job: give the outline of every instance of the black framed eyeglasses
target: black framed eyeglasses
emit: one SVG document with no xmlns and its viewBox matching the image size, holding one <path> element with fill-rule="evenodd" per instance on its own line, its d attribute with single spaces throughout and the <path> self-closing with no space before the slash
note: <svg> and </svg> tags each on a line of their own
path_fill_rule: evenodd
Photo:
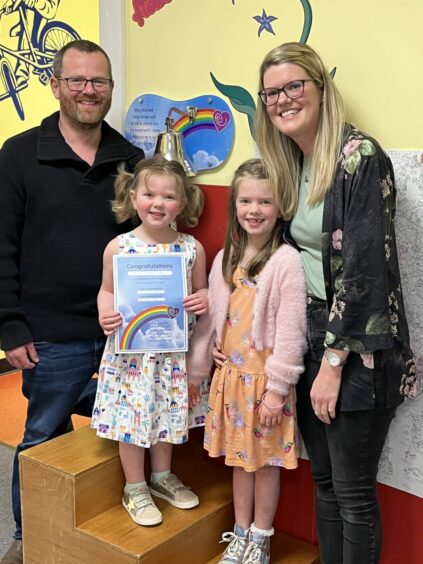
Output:
<svg viewBox="0 0 423 564">
<path fill-rule="evenodd" d="M 99 78 L 90 79 L 69 77 L 68 78 L 62 77 L 55 77 L 60 81 L 65 81 L 69 90 L 77 92 L 83 91 L 86 87 L 87 83 L 91 83 L 93 88 L 97 92 L 107 92 L 111 90 L 113 83 L 113 79 Z"/>
<path fill-rule="evenodd" d="M 282 91 L 288 98 L 292 99 L 296 99 L 302 96 L 304 89 L 304 84 L 307 82 L 314 82 L 313 79 L 302 79 L 300 80 L 295 80 L 288 82 L 285 86 L 281 88 L 271 87 L 262 89 L 258 94 L 265 105 L 268 106 L 276 104 L 278 101 Z"/>
</svg>

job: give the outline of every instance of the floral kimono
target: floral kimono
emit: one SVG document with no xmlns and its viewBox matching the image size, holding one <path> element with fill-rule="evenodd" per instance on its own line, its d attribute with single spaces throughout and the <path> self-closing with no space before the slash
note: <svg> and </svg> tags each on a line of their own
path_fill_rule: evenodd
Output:
<svg viewBox="0 0 423 564">
<path fill-rule="evenodd" d="M 393 406 L 416 393 L 416 366 L 410 346 L 407 322 L 405 316 L 396 245 L 394 222 L 396 190 L 391 162 L 376 141 L 348 125 L 346 139 L 339 158 L 333 185 L 326 195 L 324 204 L 322 238 L 323 267 L 329 313 L 325 344 L 331 348 L 351 351 L 349 362 L 344 367 L 339 408 L 344 411 L 374 408 L 374 385 L 385 386 L 385 403 L 382 407 Z M 375 378 L 384 373 L 383 382 L 375 382 Z"/>
</svg>

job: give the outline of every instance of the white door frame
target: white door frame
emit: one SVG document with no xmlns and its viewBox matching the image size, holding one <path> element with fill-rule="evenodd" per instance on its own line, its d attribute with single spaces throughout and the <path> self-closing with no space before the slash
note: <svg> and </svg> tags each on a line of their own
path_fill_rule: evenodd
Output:
<svg viewBox="0 0 423 564">
<path fill-rule="evenodd" d="M 107 53 L 111 60 L 113 73 L 114 85 L 112 106 L 106 118 L 107 122 L 113 127 L 122 133 L 124 129 L 126 84 L 125 65 L 125 1 L 117 0 L 99 0 L 99 15 L 100 45 Z"/>
</svg>

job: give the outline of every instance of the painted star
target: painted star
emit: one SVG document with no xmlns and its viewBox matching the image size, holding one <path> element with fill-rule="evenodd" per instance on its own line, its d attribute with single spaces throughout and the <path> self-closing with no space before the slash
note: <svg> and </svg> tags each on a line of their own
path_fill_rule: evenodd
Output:
<svg viewBox="0 0 423 564">
<path fill-rule="evenodd" d="M 135 509 L 136 507 L 133 499 L 131 498 L 130 498 L 128 503 L 127 504 L 128 509 Z"/>
<path fill-rule="evenodd" d="M 262 31 L 266 30 L 266 31 L 275 35 L 275 33 L 273 30 L 271 23 L 272 22 L 279 18 L 269 15 L 268 17 L 264 9 L 263 10 L 262 16 L 254 16 L 253 19 L 255 19 L 259 24 L 260 22 L 260 26 L 258 30 L 258 36 L 260 36 Z"/>
</svg>

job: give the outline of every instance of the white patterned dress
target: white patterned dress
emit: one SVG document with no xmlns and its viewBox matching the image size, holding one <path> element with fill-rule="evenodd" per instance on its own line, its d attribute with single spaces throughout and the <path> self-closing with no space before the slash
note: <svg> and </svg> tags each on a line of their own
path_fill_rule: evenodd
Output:
<svg viewBox="0 0 423 564">
<path fill-rule="evenodd" d="M 203 425 L 207 408 L 208 385 L 204 383 L 201 389 L 201 403 L 192 411 L 188 406 L 188 388 L 185 364 L 185 353 L 155 353 L 115 354 L 115 336 L 111 335 L 107 340 L 99 371 L 98 387 L 91 426 L 95 428 L 99 436 L 148 448 L 160 441 L 178 444 L 188 441 L 188 428 Z M 141 241 L 132 231 L 118 237 L 120 254 L 151 254 L 173 252 L 185 253 L 186 260 L 187 284 L 188 293 L 192 291 L 191 273 L 196 254 L 195 238 L 178 232 L 175 242 L 171 244 L 151 244 Z M 196 316 L 190 315 L 190 335 Z"/>
</svg>

